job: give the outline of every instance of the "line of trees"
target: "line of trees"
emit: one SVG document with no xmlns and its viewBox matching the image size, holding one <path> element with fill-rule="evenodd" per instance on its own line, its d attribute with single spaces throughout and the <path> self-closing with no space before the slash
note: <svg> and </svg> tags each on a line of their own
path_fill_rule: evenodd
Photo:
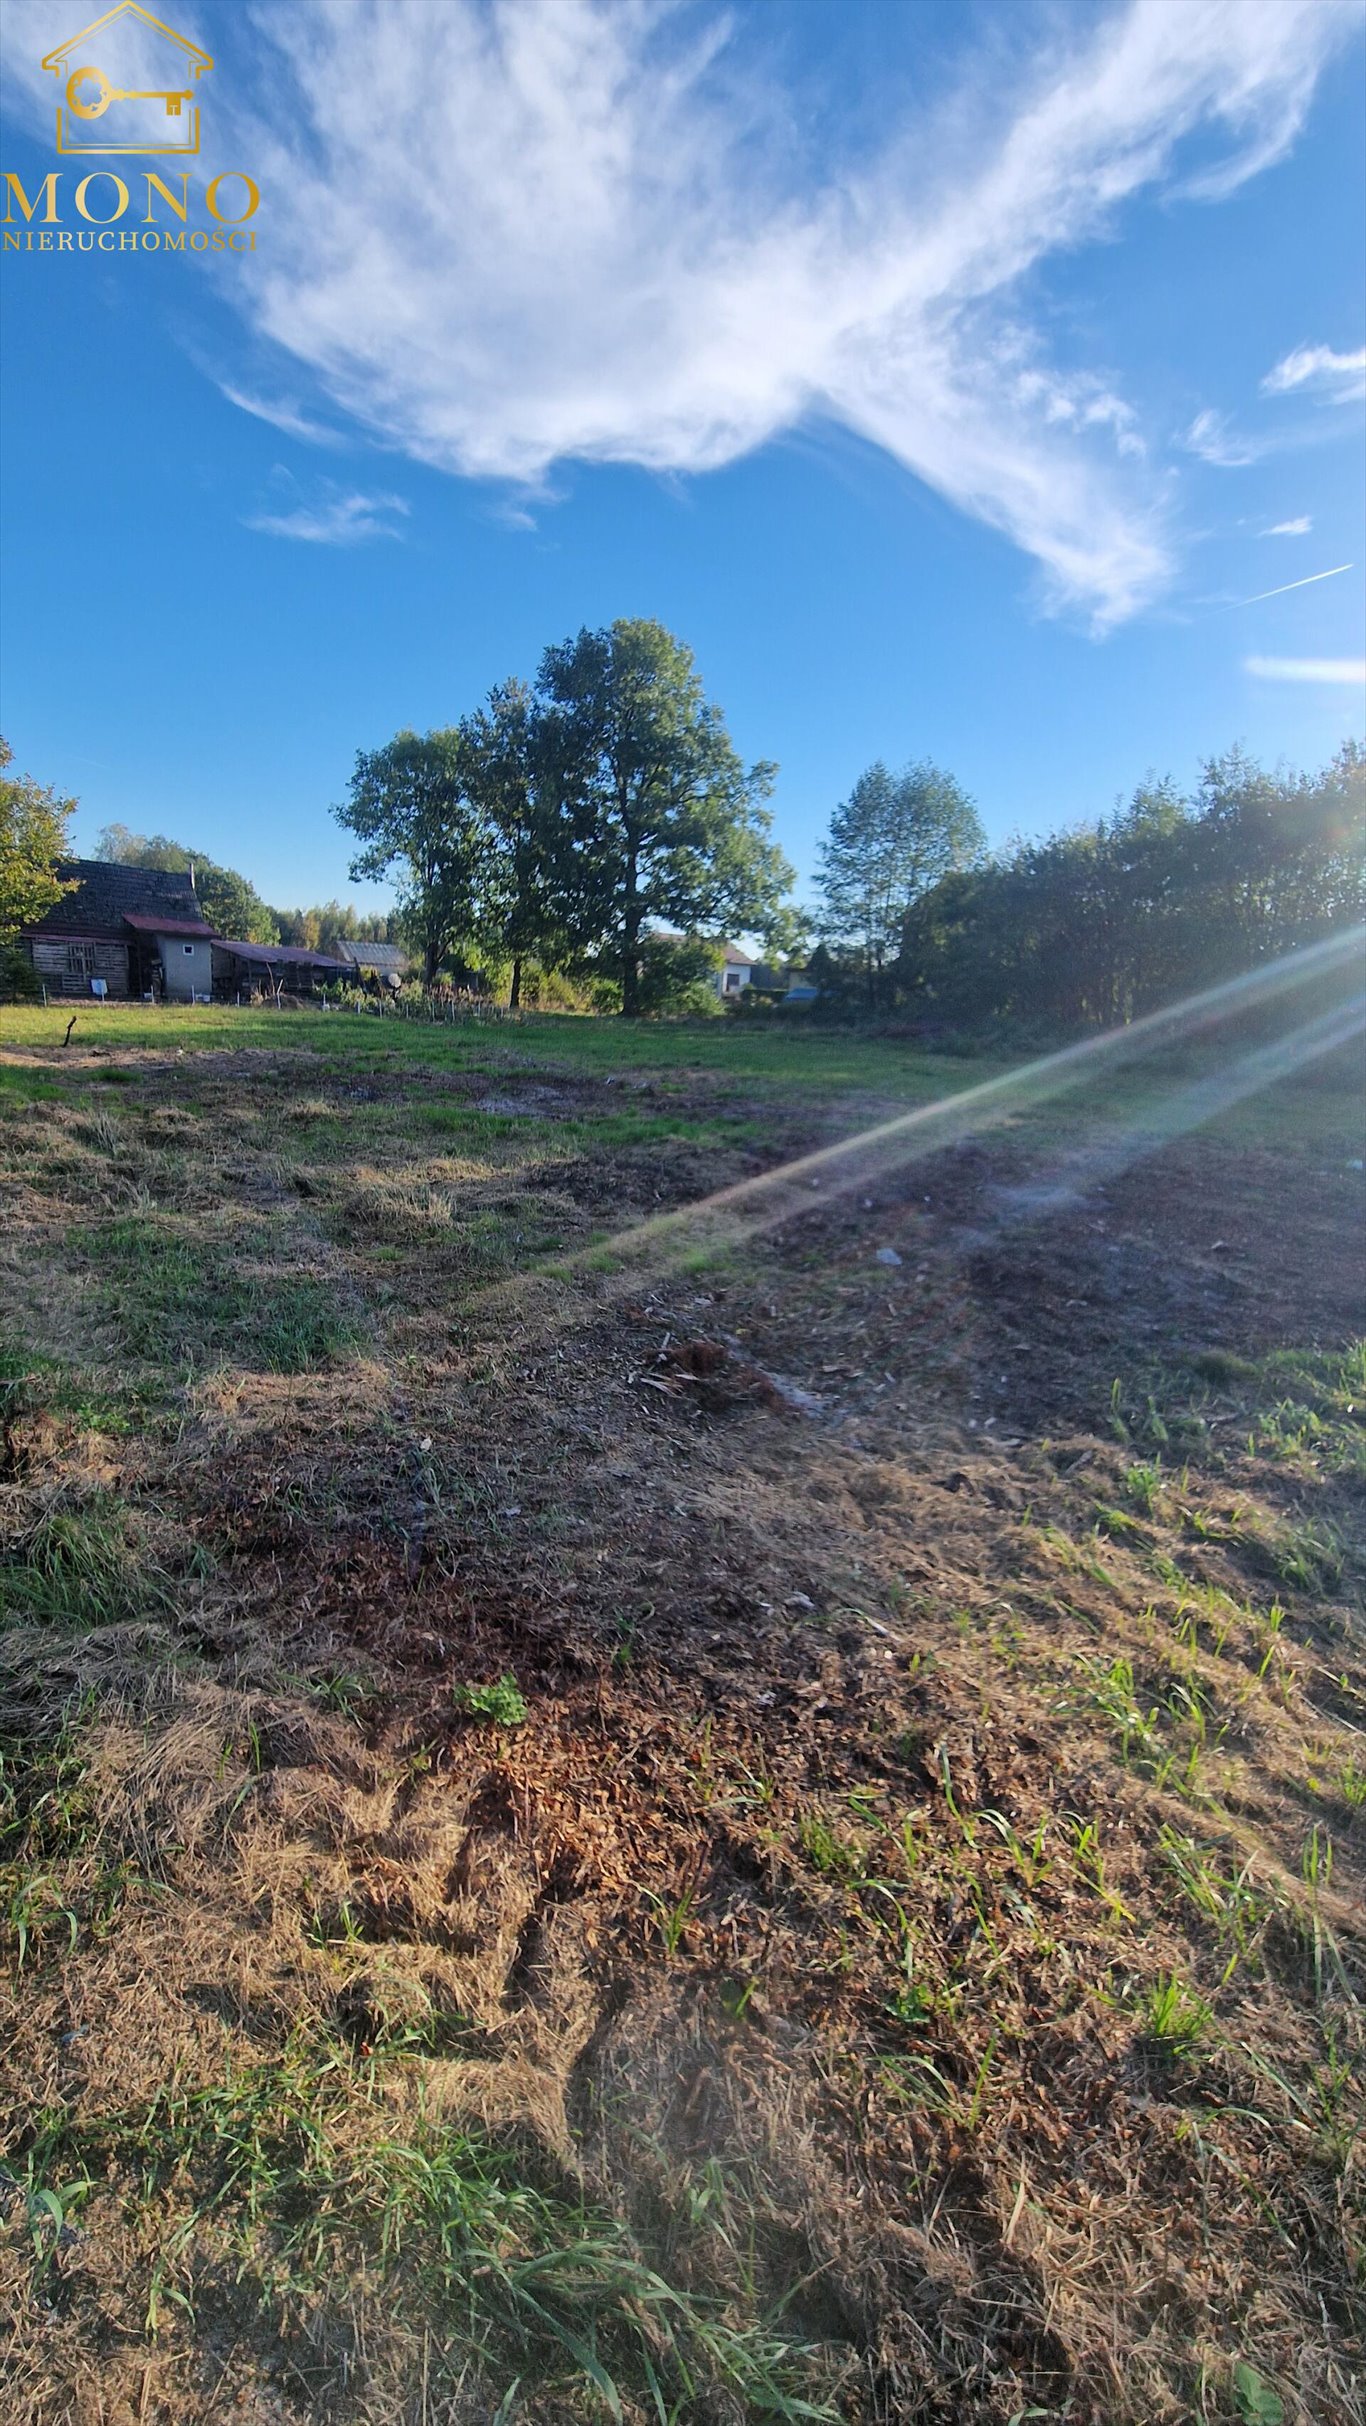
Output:
<svg viewBox="0 0 1366 2426">
<path fill-rule="evenodd" d="M 401 913 L 432 981 L 451 956 L 473 954 L 508 970 L 510 1003 L 519 1004 L 526 970 L 568 971 L 615 983 L 627 1017 L 669 996 L 671 968 L 680 986 L 695 982 L 696 936 L 725 929 L 761 936 L 769 951 L 782 951 L 799 932 L 794 912 L 784 907 L 793 872 L 770 839 L 769 797 L 775 771 L 767 762 L 746 767 L 733 747 L 720 710 L 706 698 L 690 651 L 657 622 L 620 620 L 545 650 L 533 685 L 514 678 L 493 688 L 483 706 L 442 731 L 401 733 L 379 750 L 359 753 L 347 798 L 333 813 L 357 840 L 352 879 L 397 877 Z M 661 926 L 683 930 L 677 941 L 660 937 Z"/>
<path fill-rule="evenodd" d="M 822 939 L 807 963 L 826 1015 L 905 1014 L 941 1025 L 1075 1031 L 1119 1025 L 1195 989 L 1311 942 L 1366 916 L 1366 749 L 1349 741 L 1318 774 L 1270 772 L 1238 749 L 1208 761 L 1193 795 L 1150 776 L 1112 816 L 989 855 L 977 808 L 954 777 L 925 759 L 899 771 L 874 763 L 835 811 L 820 855 L 819 910 L 800 914 L 788 902 L 793 873 L 770 836 L 771 764 L 743 765 L 684 645 L 655 622 L 619 621 L 545 650 L 534 685 L 510 678 L 457 724 L 359 753 L 347 797 L 333 812 L 355 841 L 352 878 L 397 879 L 398 907 L 370 918 L 339 902 L 277 912 L 244 877 L 171 838 L 106 826 L 96 853 L 127 865 L 194 870 L 205 913 L 223 934 L 329 950 L 342 940 L 404 940 L 419 953 L 428 983 L 444 970 L 506 979 L 511 999 L 615 1001 L 627 1015 L 711 1004 L 720 932 L 760 938 L 770 962 L 801 955 L 813 929 Z M 10 753 L 0 741 L 0 944 L 58 900 L 72 801 L 9 771 Z"/>
<path fill-rule="evenodd" d="M 1237 748 L 1206 763 L 1195 795 L 1185 797 L 1170 780 L 1149 779 L 1109 818 L 987 856 L 974 811 L 952 780 L 925 766 L 893 779 L 881 766 L 868 771 L 835 817 L 823 860 L 822 944 L 811 960 L 828 1008 L 901 1009 L 956 1026 L 1011 1022 L 1061 1032 L 1113 1026 L 1354 923 L 1366 915 L 1366 751 L 1349 741 L 1318 774 L 1270 773 Z"/>
</svg>

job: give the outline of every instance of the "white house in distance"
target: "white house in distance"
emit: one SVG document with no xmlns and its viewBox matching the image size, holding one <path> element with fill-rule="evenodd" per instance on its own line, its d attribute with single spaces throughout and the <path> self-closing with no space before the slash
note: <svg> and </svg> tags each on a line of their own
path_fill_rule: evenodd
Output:
<svg viewBox="0 0 1366 2426">
<path fill-rule="evenodd" d="M 723 960 L 716 974 L 717 989 L 724 999 L 737 997 L 751 983 L 754 969 L 759 965 L 754 957 L 732 942 L 727 941 L 723 946 Z"/>
</svg>

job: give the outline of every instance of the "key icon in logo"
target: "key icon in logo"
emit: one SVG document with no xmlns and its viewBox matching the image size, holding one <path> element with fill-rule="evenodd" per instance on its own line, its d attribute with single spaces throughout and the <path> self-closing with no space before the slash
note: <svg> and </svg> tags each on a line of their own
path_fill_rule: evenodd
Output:
<svg viewBox="0 0 1366 2426">
<path fill-rule="evenodd" d="M 42 66 L 58 79 L 57 148 L 62 155 L 195 155 L 200 149 L 199 79 L 214 68 L 212 56 L 152 13 L 140 0 L 117 0 L 102 16 L 43 57 Z"/>
<path fill-rule="evenodd" d="M 114 87 L 99 67 L 87 66 L 77 69 L 69 78 L 66 89 L 67 104 L 76 116 L 84 120 L 98 119 L 107 110 L 112 100 L 164 99 L 167 117 L 180 117 L 182 105 L 194 98 L 189 91 L 136 90 Z"/>
</svg>

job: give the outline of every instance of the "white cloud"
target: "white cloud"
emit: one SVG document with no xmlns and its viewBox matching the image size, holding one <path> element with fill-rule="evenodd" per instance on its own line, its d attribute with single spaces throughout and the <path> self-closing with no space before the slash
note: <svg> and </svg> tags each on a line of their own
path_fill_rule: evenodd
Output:
<svg viewBox="0 0 1366 2426">
<path fill-rule="evenodd" d="M 1081 373 L 1070 380 L 1031 367 L 1020 374 L 1014 384 L 1015 400 L 1027 410 L 1037 406 L 1047 424 L 1076 431 L 1110 430 L 1117 453 L 1143 460 L 1148 450 L 1138 429 L 1136 411 L 1098 379 Z"/>
<path fill-rule="evenodd" d="M 1139 416 L 1102 365 L 1044 363 L 1042 338 L 1021 329 L 1030 280 L 1054 258 L 1112 233 L 1121 207 L 1147 189 L 1219 197 L 1284 153 L 1302 125 L 1324 59 L 1355 26 L 1357 0 L 1045 0 L 1026 12 L 1016 0 L 965 45 L 962 88 L 900 123 L 892 136 L 813 165 L 812 112 L 786 86 L 765 10 L 703 24 L 697 0 L 403 0 L 255 0 L 260 110 L 247 107 L 240 72 L 213 93 L 216 151 L 250 164 L 262 187 L 261 244 L 233 287 L 257 334 L 310 371 L 326 399 L 389 445 L 451 473 L 533 485 L 568 458 L 701 474 L 805 422 L 831 421 L 870 442 L 1035 559 L 1048 603 L 1112 625 L 1160 594 L 1174 573 L 1170 474 L 1146 462 Z M 47 0 L 6 0 L 13 21 L 48 22 Z M 1192 178 L 1186 167 L 1195 140 L 1220 163 Z"/>
<path fill-rule="evenodd" d="M 1244 670 L 1257 679 L 1333 685 L 1366 685 L 1366 659 L 1280 658 L 1250 656 L 1244 660 Z"/>
<path fill-rule="evenodd" d="M 406 0 L 401 12 L 339 0 L 273 0 L 254 20 L 272 51 L 272 115 L 236 127 L 233 154 L 257 163 L 272 222 L 245 289 L 257 331 L 313 371 L 331 403 L 420 460 L 460 474 L 532 483 L 569 457 L 696 473 L 724 464 L 802 421 L 827 418 L 866 438 L 1036 559 L 1049 601 L 1112 625 L 1159 594 L 1174 572 L 1168 481 L 1144 465 L 1136 415 L 1099 368 L 1044 368 L 1018 336 L 1021 282 L 1054 254 L 1108 232 L 1120 204 L 1172 174 L 1175 150 L 1200 129 L 1228 138 L 1226 164 L 1204 188 L 1225 190 L 1284 150 L 1300 127 L 1323 59 L 1353 17 L 1354 0 L 1147 0 L 1032 27 L 1027 67 L 974 45 L 969 88 L 883 148 L 812 181 L 808 158 L 795 169 L 789 95 L 767 85 L 727 31 L 655 0 Z"/>
<path fill-rule="evenodd" d="M 1263 392 L 1274 395 L 1291 393 L 1304 389 L 1317 394 L 1323 402 L 1348 403 L 1366 398 L 1366 347 L 1352 353 L 1339 353 L 1327 346 L 1302 345 L 1283 358 L 1261 381 Z"/>
<path fill-rule="evenodd" d="M 490 518 L 509 530 L 532 532 L 538 528 L 537 519 L 528 508 L 509 498 L 497 501 L 490 509 Z"/>
<path fill-rule="evenodd" d="M 246 527 L 273 536 L 317 544 L 346 546 L 372 539 L 401 537 L 391 517 L 408 515 L 409 506 L 403 498 L 386 494 L 370 495 L 341 489 L 328 482 L 311 498 L 278 511 L 260 511 L 244 518 Z"/>
<path fill-rule="evenodd" d="M 1312 518 L 1308 515 L 1302 515 L 1266 527 L 1259 535 L 1264 536 L 1298 536 L 1308 534 L 1312 529 Z"/>
<path fill-rule="evenodd" d="M 1225 415 L 1206 408 L 1196 416 L 1180 441 L 1186 451 L 1219 468 L 1243 468 L 1258 460 L 1265 449 L 1261 443 L 1251 440 L 1232 430 Z"/>
<path fill-rule="evenodd" d="M 319 423 L 300 408 L 286 400 L 273 400 L 248 393 L 224 379 L 217 382 L 225 398 L 240 409 L 284 433 L 307 443 L 334 447 L 345 443 L 340 434 Z"/>
</svg>

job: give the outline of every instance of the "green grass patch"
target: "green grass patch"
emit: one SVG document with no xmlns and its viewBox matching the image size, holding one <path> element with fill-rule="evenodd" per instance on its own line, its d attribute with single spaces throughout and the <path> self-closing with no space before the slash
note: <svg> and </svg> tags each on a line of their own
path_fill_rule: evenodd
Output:
<svg viewBox="0 0 1366 2426">
<path fill-rule="evenodd" d="M 230 2057 L 220 2078 L 196 2089 L 175 2083 L 148 2104 L 74 2127 L 65 2113 L 50 2108 L 23 2153 L 23 2186 L 38 2224 L 33 2266 L 41 2280 L 59 2229 L 56 2220 L 111 2181 L 160 2247 L 144 2286 L 147 2329 L 154 2335 L 174 2309 L 190 2316 L 225 2264 L 268 2312 L 283 2319 L 304 2299 L 332 2310 L 342 2333 L 357 2278 L 382 2281 L 390 2312 L 419 2332 L 437 2315 L 450 2362 L 595 2398 L 605 2418 L 710 2416 L 719 2397 L 753 2420 L 835 2420 L 833 2407 L 802 2397 L 809 2348 L 773 2323 L 737 2323 L 720 2299 L 659 2273 L 617 2219 L 541 2187 L 516 2153 L 440 2123 L 396 2122 L 382 2103 L 383 2082 L 405 2056 L 356 2057 L 345 2041 L 297 2036 L 274 2061 L 248 2065 Z"/>
<path fill-rule="evenodd" d="M 0 1737 L 0 1857 L 8 1863 L 44 1863 L 79 1852 L 93 1831 L 95 1822 L 86 1784 L 89 1764 L 81 1742 L 81 1721 L 90 1714 L 85 1706 L 71 1711 L 54 1737 Z"/>
<path fill-rule="evenodd" d="M 1208 1467 L 1218 1465 L 1225 1447 L 1282 1466 L 1311 1481 L 1366 1480 L 1366 1342 L 1357 1339 L 1339 1350 L 1287 1349 L 1253 1360 L 1218 1349 L 1192 1351 L 1179 1366 L 1153 1369 L 1112 1386 L 1110 1427 L 1119 1440 L 1148 1455 L 1127 1470 L 1126 1494 L 1149 1513 L 1163 1484 L 1162 1453 L 1174 1449 Z M 1342 1572 L 1341 1546 L 1321 1542 L 1293 1575 L 1278 1565 L 1271 1545 L 1260 1545 L 1276 1570 L 1307 1590 L 1322 1589 Z M 1220 1538 L 1239 1538 L 1225 1528 Z"/>
<path fill-rule="evenodd" d="M 70 1090 L 54 1084 L 37 1073 L 10 1065 L 0 1066 L 0 1108 L 4 1107 L 7 1100 L 13 1105 L 38 1102 L 71 1102 Z"/>
<path fill-rule="evenodd" d="M 139 1387 L 108 1387 L 97 1371 L 66 1364 L 55 1358 L 0 1348 L 0 1421 L 12 1422 L 22 1415 L 43 1412 L 64 1417 L 80 1429 L 109 1437 L 126 1437 L 146 1430 L 156 1422 L 156 1393 Z"/>
<path fill-rule="evenodd" d="M 10 1620 L 95 1627 L 120 1623 L 165 1611 L 171 1600 L 171 1581 L 151 1558 L 130 1510 L 113 1493 L 99 1492 L 86 1500 L 48 1507 L 0 1555 L 0 1614 Z"/>
<path fill-rule="evenodd" d="M 281 1276 L 247 1286 L 245 1305 L 234 1335 L 244 1352 L 242 1360 L 280 1374 L 296 1374 L 344 1361 L 361 1345 L 365 1333 L 359 1319 L 337 1308 L 335 1287 L 311 1275 Z"/>
<path fill-rule="evenodd" d="M 686 1083 L 698 1076 L 825 1097 L 844 1092 L 873 1093 L 910 1103 L 950 1094 L 1008 1066 L 1010 1056 L 956 1062 L 901 1041 L 790 1024 L 733 1021 L 633 1022 L 562 1015 L 537 1015 L 517 1024 L 442 1026 L 423 1021 L 226 1006 L 107 1006 L 96 1023 L 88 1013 L 79 1019 L 75 1043 L 98 1041 L 135 1065 L 138 1052 L 246 1049 L 300 1054 L 342 1081 L 411 1067 L 486 1077 L 501 1070 L 601 1077 L 638 1073 Z M 5 1009 L 4 1040 L 17 1045 L 59 1048 L 69 1012 L 56 1004 Z"/>
<path fill-rule="evenodd" d="M 539 1116 L 488 1112 L 463 1104 L 437 1104 L 418 1106 L 413 1117 L 422 1125 L 444 1134 L 460 1136 L 475 1142 L 514 1137 L 541 1139 L 554 1125 Z"/>
<path fill-rule="evenodd" d="M 121 1216 L 71 1232 L 70 1242 L 101 1278 L 105 1302 L 132 1354 L 172 1368 L 224 1356 L 248 1369 L 298 1374 L 345 1359 L 360 1344 L 364 1329 L 356 1316 L 338 1304 L 336 1285 L 312 1273 L 268 1268 L 244 1271 L 213 1237 L 174 1216 Z"/>
<path fill-rule="evenodd" d="M 1197 2060 L 1206 2050 L 1214 2017 L 1208 2003 L 1174 1976 L 1160 1976 L 1145 1996 L 1143 2008 L 1144 2036 L 1150 2050 L 1174 2062 Z"/>
</svg>

